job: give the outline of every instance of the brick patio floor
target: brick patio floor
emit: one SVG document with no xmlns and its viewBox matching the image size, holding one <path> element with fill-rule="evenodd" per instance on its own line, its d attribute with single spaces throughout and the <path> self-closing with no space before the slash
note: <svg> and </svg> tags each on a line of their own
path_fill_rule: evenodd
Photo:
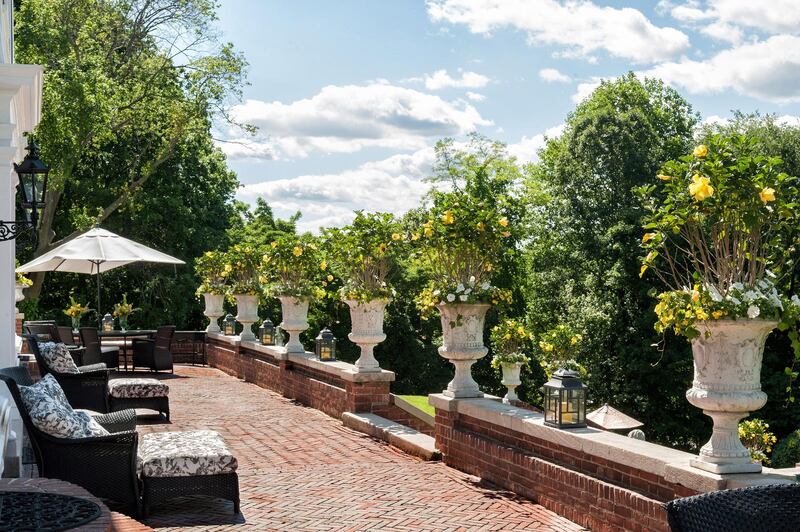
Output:
<svg viewBox="0 0 800 532">
<path fill-rule="evenodd" d="M 148 417 L 140 417 L 140 432 L 187 430 L 208 428 L 219 431 L 226 439 L 239 460 L 241 514 L 233 517 L 231 503 L 208 499 L 177 499 L 153 508 L 151 516 L 141 521 L 153 527 L 191 527 L 195 530 L 232 530 L 246 528 L 257 530 L 550 530 L 564 531 L 584 530 L 575 524 L 525 499 L 482 483 L 477 479 L 437 462 L 422 462 L 378 441 L 344 427 L 338 420 L 211 368 L 179 366 L 174 376 L 165 376 L 170 385 L 171 423 L 150 421 Z"/>
</svg>

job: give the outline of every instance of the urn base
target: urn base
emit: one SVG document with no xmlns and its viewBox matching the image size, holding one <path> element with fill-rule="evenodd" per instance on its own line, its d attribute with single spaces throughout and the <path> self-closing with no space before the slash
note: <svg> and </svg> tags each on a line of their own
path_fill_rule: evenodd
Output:
<svg viewBox="0 0 800 532">
<path fill-rule="evenodd" d="M 716 474 L 758 473 L 762 471 L 761 464 L 752 462 L 750 459 L 744 459 L 738 462 L 733 462 L 729 460 L 724 463 L 716 463 L 704 461 L 701 457 L 690 459 L 690 466 Z"/>
</svg>

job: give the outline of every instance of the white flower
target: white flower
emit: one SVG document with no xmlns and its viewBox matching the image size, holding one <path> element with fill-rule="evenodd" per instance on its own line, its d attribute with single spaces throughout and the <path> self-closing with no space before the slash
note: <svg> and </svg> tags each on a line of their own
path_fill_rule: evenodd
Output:
<svg viewBox="0 0 800 532">
<path fill-rule="evenodd" d="M 757 318 L 760 314 L 760 310 L 758 306 L 752 305 L 748 307 L 747 312 L 748 317 L 752 319 Z"/>
<path fill-rule="evenodd" d="M 750 290 L 743 294 L 743 299 L 747 302 L 751 302 L 755 300 L 759 297 L 759 294 L 752 290 Z"/>
<path fill-rule="evenodd" d="M 456 296 L 455 295 L 451 293 L 446 296 L 447 301 L 449 302 L 453 302 L 456 298 Z"/>
<path fill-rule="evenodd" d="M 731 295 L 728 295 L 726 299 L 732 302 L 736 305 L 740 305 L 741 303 L 741 301 L 735 297 Z"/>
<path fill-rule="evenodd" d="M 436 296 L 440 295 L 441 291 L 438 289 L 437 289 L 433 291 L 433 295 Z"/>
<path fill-rule="evenodd" d="M 708 289 L 708 290 L 714 302 L 720 302 L 723 300 L 722 296 L 715 286 L 709 284 Z"/>
<path fill-rule="evenodd" d="M 796 306 L 800 306 L 800 297 L 796 294 L 794 295 L 793 295 L 791 299 L 791 303 Z"/>
<path fill-rule="evenodd" d="M 766 275 L 772 278 L 776 278 L 776 276 L 773 272 L 769 270 L 765 270 Z"/>
<path fill-rule="evenodd" d="M 464 292 L 465 295 L 469 295 L 472 291 L 472 289 L 471 288 L 467 288 Z"/>
<path fill-rule="evenodd" d="M 456 292 L 458 293 L 463 292 L 465 288 L 463 284 L 461 283 L 459 283 L 456 288 Z"/>
<path fill-rule="evenodd" d="M 487 290 L 492 287 L 491 286 L 491 285 L 488 281 L 483 283 L 482 283 L 481 287 L 483 290 Z"/>
<path fill-rule="evenodd" d="M 468 299 L 468 295 L 464 294 L 463 294 L 459 296 L 459 298 L 462 302 L 466 302 Z"/>
<path fill-rule="evenodd" d="M 731 288 L 735 290 L 740 291 L 744 290 L 744 287 L 742 283 L 738 282 L 731 285 Z"/>
<path fill-rule="evenodd" d="M 476 280 L 475 276 L 470 276 L 469 280 L 469 284 L 472 286 L 474 286 L 476 282 Z"/>
</svg>

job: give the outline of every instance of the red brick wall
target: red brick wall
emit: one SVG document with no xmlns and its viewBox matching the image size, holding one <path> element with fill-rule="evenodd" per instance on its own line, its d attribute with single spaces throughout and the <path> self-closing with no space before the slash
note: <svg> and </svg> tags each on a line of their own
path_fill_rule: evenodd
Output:
<svg viewBox="0 0 800 532">
<path fill-rule="evenodd" d="M 617 464 L 517 432 L 456 413 L 437 410 L 435 435 L 437 444 L 446 464 L 479 477 L 536 501 L 559 514 L 593 530 L 669 530 L 661 502 L 696 493 L 681 486 L 668 483 L 652 473 Z"/>
<path fill-rule="evenodd" d="M 385 408 L 374 411 L 376 414 L 402 425 L 413 428 L 413 429 L 430 436 L 434 436 L 434 427 L 428 424 L 392 403 Z"/>
<path fill-rule="evenodd" d="M 207 352 L 209 364 L 237 377 L 274 391 L 324 412 L 334 417 L 340 417 L 345 411 L 358 412 L 376 412 L 389 407 L 389 382 L 376 382 L 358 383 L 347 381 L 334 374 L 286 361 L 276 359 L 269 354 L 239 346 L 233 346 L 227 343 L 212 339 L 207 340 Z"/>
</svg>

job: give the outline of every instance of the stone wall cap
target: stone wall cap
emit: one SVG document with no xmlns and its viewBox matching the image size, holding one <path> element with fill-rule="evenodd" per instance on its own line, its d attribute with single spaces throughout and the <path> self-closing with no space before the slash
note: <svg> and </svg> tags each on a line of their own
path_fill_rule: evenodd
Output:
<svg viewBox="0 0 800 532">
<path fill-rule="evenodd" d="M 207 338 L 230 344 L 231 345 L 240 345 L 241 341 L 239 336 L 231 336 L 225 335 L 221 333 L 207 333 Z"/>
<path fill-rule="evenodd" d="M 395 373 L 391 371 L 383 370 L 371 372 L 358 372 L 355 365 L 341 361 L 333 361 L 327 362 L 321 361 L 311 352 L 303 353 L 288 353 L 288 360 L 295 364 L 313 368 L 339 377 L 346 381 L 362 383 L 367 382 L 390 382 L 395 380 Z"/>
<path fill-rule="evenodd" d="M 267 354 L 279 360 L 287 360 L 288 356 L 284 347 L 271 345 L 266 345 L 256 342 L 242 342 L 240 346 L 241 350 L 247 351 L 248 350 Z"/>
</svg>

